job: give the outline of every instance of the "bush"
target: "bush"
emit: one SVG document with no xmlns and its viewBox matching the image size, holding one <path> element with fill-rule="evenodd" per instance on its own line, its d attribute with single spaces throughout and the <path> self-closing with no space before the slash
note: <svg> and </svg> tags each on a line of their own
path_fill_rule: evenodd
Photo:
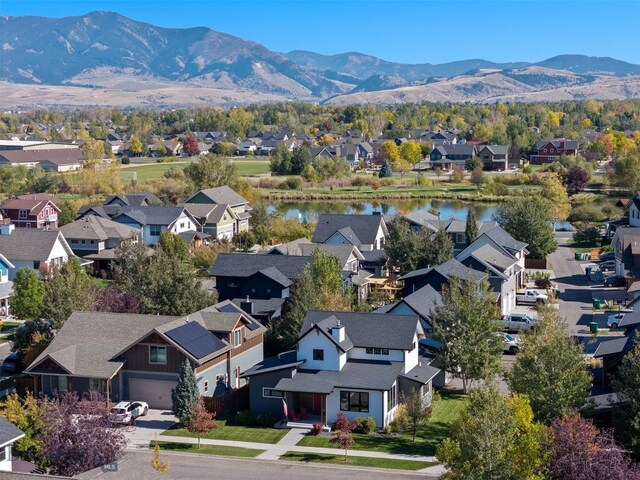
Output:
<svg viewBox="0 0 640 480">
<path fill-rule="evenodd" d="M 377 427 L 376 423 L 372 416 L 363 418 L 359 418 L 355 421 L 355 425 L 354 432 L 359 433 L 365 434 L 369 434 L 376 431 Z"/>
<path fill-rule="evenodd" d="M 297 190 L 301 187 L 302 181 L 300 177 L 290 177 L 286 180 L 287 186 L 288 184 L 289 189 L 293 190 Z"/>
<path fill-rule="evenodd" d="M 498 196 L 509 196 L 509 189 L 507 185 L 494 181 L 485 184 L 484 191 L 486 194 Z"/>
<path fill-rule="evenodd" d="M 252 422 L 252 414 L 248 411 L 241 411 L 230 417 L 227 423 L 231 425 L 242 426 L 249 426 Z"/>
<path fill-rule="evenodd" d="M 418 186 L 432 186 L 433 182 L 428 178 L 424 175 L 420 174 L 415 177 L 415 185 Z"/>
<path fill-rule="evenodd" d="M 121 159 L 121 164 L 126 165 L 126 164 L 130 164 L 130 158 L 126 156 L 123 156 Z"/>
<path fill-rule="evenodd" d="M 355 428 L 355 424 L 349 421 L 348 417 L 344 413 L 340 412 L 336 415 L 336 418 L 332 426 L 332 430 L 336 432 L 341 431 L 351 431 Z"/>
<path fill-rule="evenodd" d="M 278 420 L 276 416 L 270 413 L 261 413 L 250 420 L 250 426 L 261 427 L 273 427 Z"/>
<path fill-rule="evenodd" d="M 582 222 L 596 222 L 602 220 L 603 215 L 601 211 L 597 208 L 593 206 L 589 205 L 581 205 L 573 208 L 568 218 L 571 223 Z"/>
<path fill-rule="evenodd" d="M 324 426 L 321 422 L 315 422 L 317 423 L 313 423 L 312 429 L 310 430 L 309 434 L 313 436 L 316 436 L 320 434 L 321 433 Z"/>
<path fill-rule="evenodd" d="M 576 227 L 576 231 L 573 236 L 573 241 L 581 243 L 596 243 L 600 236 L 598 228 L 591 224 L 587 222 L 580 222 Z"/>
<path fill-rule="evenodd" d="M 540 278 L 536 278 L 534 281 L 536 288 L 543 289 L 549 289 L 551 286 L 551 282 L 550 278 L 546 277 L 547 278 L 544 277 Z"/>
<path fill-rule="evenodd" d="M 533 171 L 533 169 L 531 165 L 526 165 L 522 170 L 523 173 L 526 174 L 531 174 Z"/>
</svg>

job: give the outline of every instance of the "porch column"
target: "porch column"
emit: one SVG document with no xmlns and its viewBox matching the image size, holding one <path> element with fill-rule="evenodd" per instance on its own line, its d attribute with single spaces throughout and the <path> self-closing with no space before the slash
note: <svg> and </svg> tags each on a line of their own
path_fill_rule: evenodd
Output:
<svg viewBox="0 0 640 480">
<path fill-rule="evenodd" d="M 106 397 L 107 407 L 109 407 L 110 403 L 110 387 L 111 379 L 106 379 Z"/>
</svg>

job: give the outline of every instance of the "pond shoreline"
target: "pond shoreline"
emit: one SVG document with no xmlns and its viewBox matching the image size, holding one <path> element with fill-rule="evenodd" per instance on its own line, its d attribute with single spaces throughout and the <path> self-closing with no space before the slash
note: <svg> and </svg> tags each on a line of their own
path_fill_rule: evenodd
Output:
<svg viewBox="0 0 640 480">
<path fill-rule="evenodd" d="M 522 191 L 517 195 L 502 196 L 476 195 L 452 192 L 380 192 L 344 193 L 339 192 L 335 193 L 309 193 L 302 191 L 290 192 L 292 191 L 278 192 L 269 191 L 262 193 L 262 197 L 268 200 L 275 201 L 319 201 L 342 200 L 374 201 L 395 200 L 429 199 L 471 202 L 501 203 L 517 197 L 522 196 Z"/>
</svg>

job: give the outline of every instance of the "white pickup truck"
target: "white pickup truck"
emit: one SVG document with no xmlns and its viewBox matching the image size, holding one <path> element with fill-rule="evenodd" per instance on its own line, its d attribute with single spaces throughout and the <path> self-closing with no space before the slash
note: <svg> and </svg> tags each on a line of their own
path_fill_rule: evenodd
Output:
<svg viewBox="0 0 640 480">
<path fill-rule="evenodd" d="M 536 290 L 530 289 L 526 289 L 516 293 L 516 303 L 521 304 L 527 304 L 531 305 L 542 304 L 546 304 L 549 300 L 548 295 L 541 293 Z"/>
</svg>

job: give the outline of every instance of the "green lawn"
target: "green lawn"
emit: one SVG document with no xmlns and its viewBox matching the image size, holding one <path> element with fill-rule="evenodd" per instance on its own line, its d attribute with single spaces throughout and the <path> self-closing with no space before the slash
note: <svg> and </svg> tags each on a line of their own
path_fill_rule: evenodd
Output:
<svg viewBox="0 0 640 480">
<path fill-rule="evenodd" d="M 346 464 L 344 455 L 337 455 L 319 454 L 299 452 L 288 452 L 279 458 L 280 460 L 334 464 L 392 469 L 408 470 L 417 471 L 432 466 L 437 465 L 437 462 L 429 462 L 409 460 L 361 457 L 347 455 Z"/>
<path fill-rule="evenodd" d="M 121 168 L 121 174 L 123 181 L 128 182 L 133 178 L 134 172 L 137 174 L 137 181 L 142 181 L 153 180 L 163 178 L 165 172 L 172 168 L 184 168 L 193 160 L 181 160 L 179 161 L 160 163 L 150 163 L 123 165 Z M 240 159 L 238 160 L 233 160 L 237 167 L 238 174 L 241 176 L 254 176 L 268 173 L 270 170 L 270 162 L 267 160 L 248 160 Z"/>
<path fill-rule="evenodd" d="M 597 242 L 575 242 L 571 241 L 567 243 L 570 247 L 570 248 L 573 253 L 590 253 L 592 249 L 601 247 Z"/>
<path fill-rule="evenodd" d="M 21 324 L 20 322 L 4 321 L 0 326 L 0 333 L 20 326 Z"/>
<path fill-rule="evenodd" d="M 441 399 L 437 402 L 432 416 L 428 425 L 419 431 L 414 444 L 412 440 L 412 436 L 408 433 L 396 434 L 353 434 L 355 442 L 351 450 L 363 450 L 414 455 L 433 456 L 437 446 L 443 439 L 447 437 L 452 423 L 459 418 L 460 413 L 466 407 L 466 398 L 463 394 L 456 392 L 443 392 Z M 331 443 L 329 438 L 324 436 L 306 436 L 297 445 L 302 446 L 309 446 L 331 448 L 338 448 L 335 444 Z"/>
<path fill-rule="evenodd" d="M 211 445 L 202 445 L 198 448 L 197 444 L 190 444 L 159 441 L 151 441 L 151 448 L 158 444 L 162 450 L 185 452 L 202 454 L 226 456 L 252 458 L 264 453 L 264 450 L 243 448 L 227 446 Z"/>
<path fill-rule="evenodd" d="M 219 427 L 211 431 L 201 438 L 237 441 L 242 441 L 271 444 L 276 444 L 281 438 L 285 436 L 288 430 L 284 429 L 264 428 L 258 428 L 238 426 L 227 426 L 225 420 L 218 420 Z M 162 435 L 197 438 L 197 436 L 189 432 L 185 429 L 177 428 L 172 428 L 163 432 Z"/>
</svg>

